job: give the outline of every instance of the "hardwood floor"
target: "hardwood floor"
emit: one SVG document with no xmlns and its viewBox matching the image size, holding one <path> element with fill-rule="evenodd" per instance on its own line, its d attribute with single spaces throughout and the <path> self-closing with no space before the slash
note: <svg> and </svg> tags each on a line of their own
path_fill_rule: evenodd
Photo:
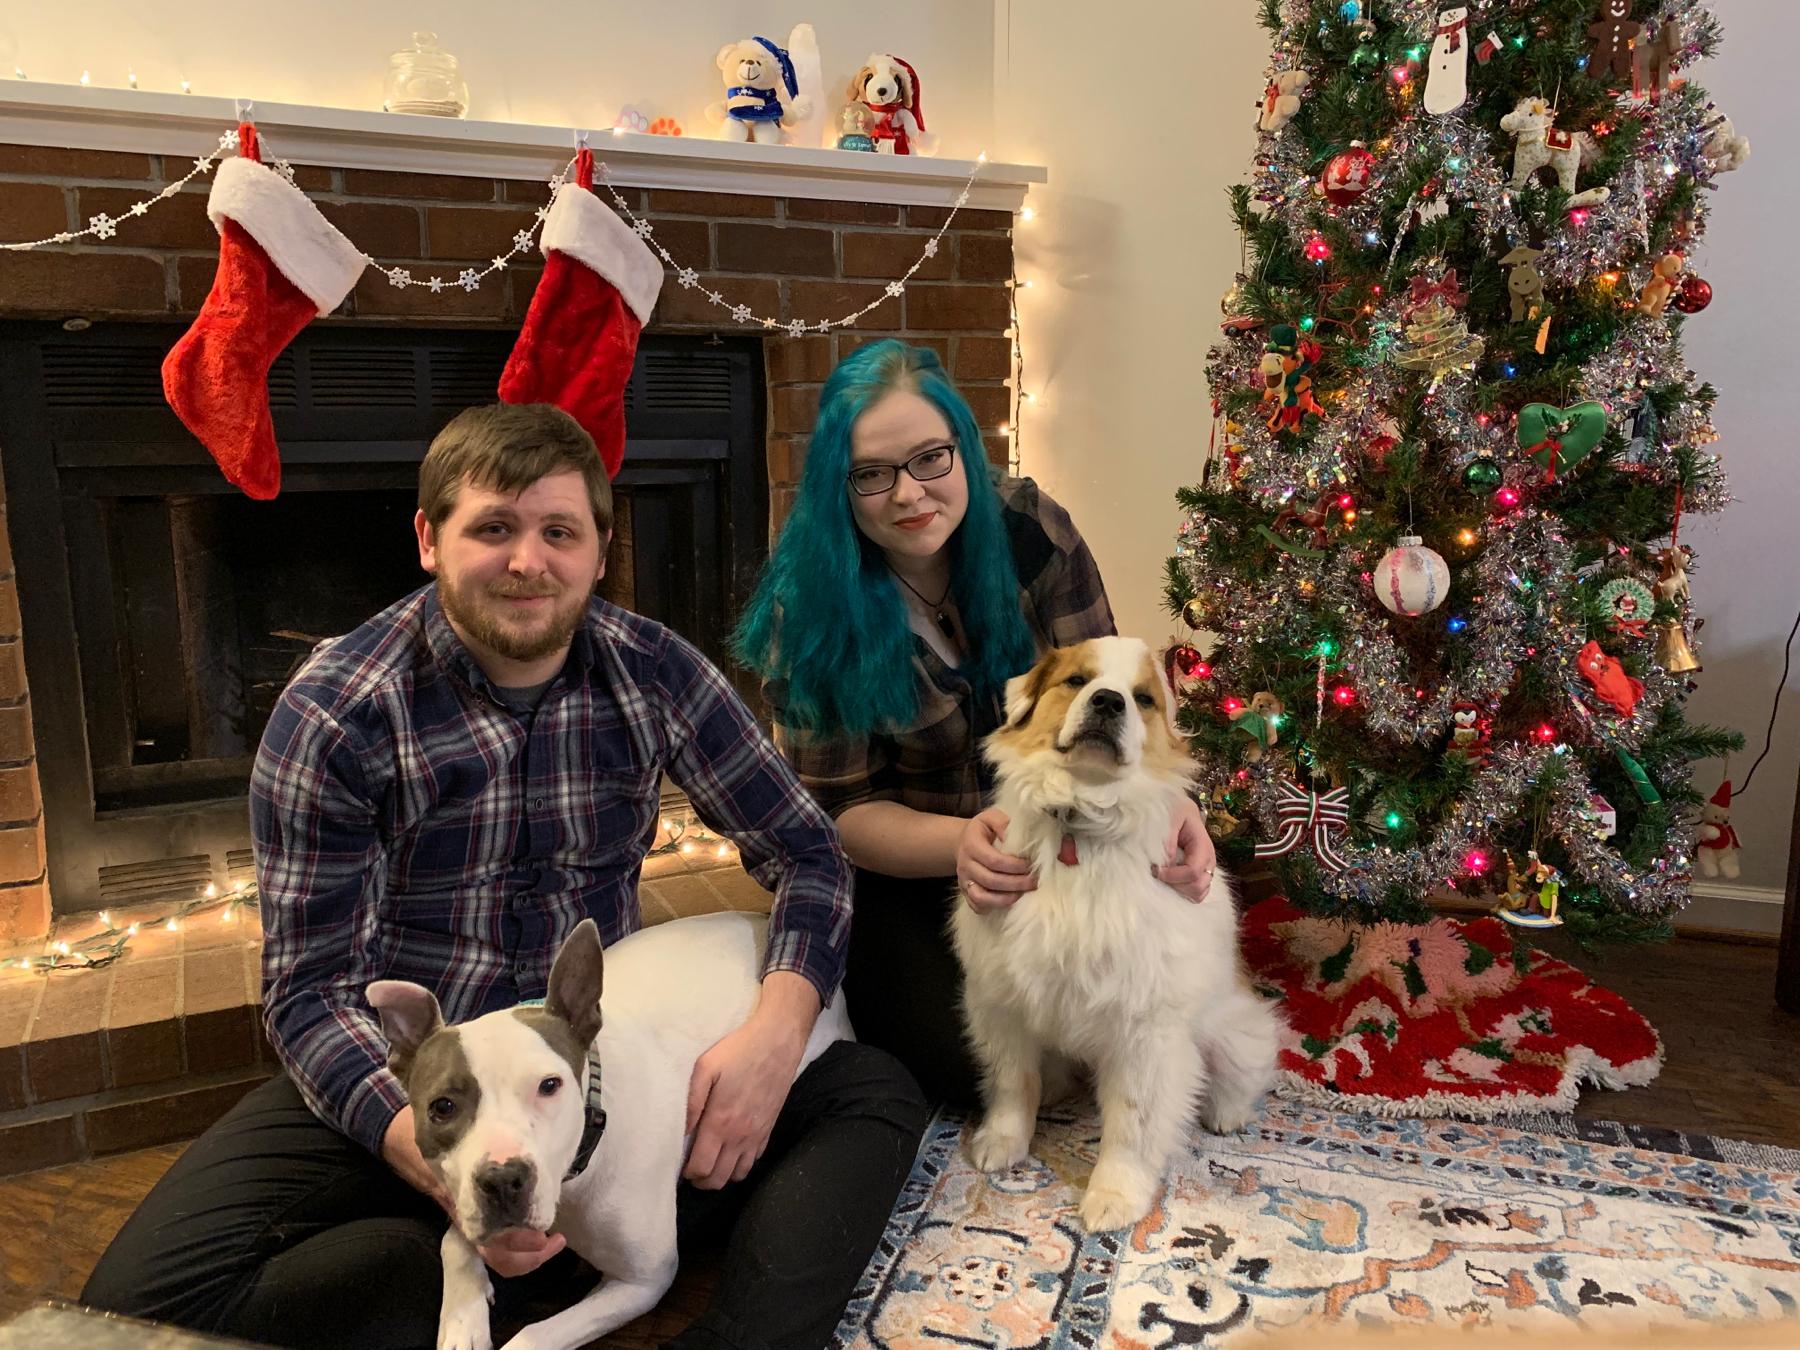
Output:
<svg viewBox="0 0 1800 1350">
<path fill-rule="evenodd" d="M 1681 938 L 1663 946 L 1590 958 L 1555 950 L 1627 998 L 1649 1018 L 1664 1037 L 1667 1060 L 1658 1082 L 1621 1092 L 1583 1092 L 1578 1114 L 1800 1148 L 1800 1017 L 1777 1010 L 1773 997 L 1777 953 L 1771 948 Z M 91 1267 L 121 1223 L 181 1151 L 182 1145 L 166 1146 L 0 1180 L 0 1319 L 45 1298 L 76 1299 Z M 673 1293 L 656 1311 L 600 1343 L 607 1350 L 651 1350 L 693 1318 L 704 1306 L 716 1272 L 712 1261 L 687 1262 Z"/>
</svg>

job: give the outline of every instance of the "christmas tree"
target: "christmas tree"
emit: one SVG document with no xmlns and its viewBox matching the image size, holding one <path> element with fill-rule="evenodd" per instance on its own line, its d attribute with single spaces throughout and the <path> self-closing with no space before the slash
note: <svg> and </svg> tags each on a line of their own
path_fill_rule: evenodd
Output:
<svg viewBox="0 0 1800 1350">
<path fill-rule="evenodd" d="M 1718 42 L 1717 19 L 1697 0 L 1516 0 L 1449 6 L 1418 0 L 1262 0 L 1274 41 L 1253 180 L 1230 190 L 1244 258 L 1208 368 L 1216 417 L 1204 481 L 1177 494 L 1187 516 L 1168 567 L 1168 603 L 1195 633 L 1167 658 L 1213 801 L 1212 823 L 1228 862 L 1269 859 L 1302 909 L 1362 921 L 1424 922 L 1446 889 L 1486 898 L 1522 927 L 1565 924 L 1582 939 L 1657 937 L 1689 895 L 1698 805 L 1690 762 L 1733 749 L 1738 737 L 1684 719 L 1696 664 L 1681 522 L 1729 499 L 1709 415 L 1715 392 L 1684 366 L 1679 331 L 1711 294 L 1692 266 L 1715 181 L 1749 150 L 1686 71 Z"/>
</svg>

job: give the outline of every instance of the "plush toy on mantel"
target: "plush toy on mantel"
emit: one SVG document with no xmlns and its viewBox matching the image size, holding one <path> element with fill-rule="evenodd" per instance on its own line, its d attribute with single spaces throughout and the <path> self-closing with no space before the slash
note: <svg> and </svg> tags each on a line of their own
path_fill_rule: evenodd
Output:
<svg viewBox="0 0 1800 1350">
<path fill-rule="evenodd" d="M 769 39 L 758 36 L 722 46 L 715 59 L 725 84 L 726 100 L 707 107 L 707 119 L 719 126 L 720 139 L 782 144 L 784 130 L 811 115 L 811 103 L 800 96 L 795 67 L 788 51 Z"/>
<path fill-rule="evenodd" d="M 1740 875 L 1739 852 L 1741 846 L 1738 835 L 1729 822 L 1731 799 L 1731 783 L 1726 779 L 1703 808 L 1696 844 L 1696 857 L 1701 874 L 1706 877 L 1736 878 Z"/>
<path fill-rule="evenodd" d="M 930 155 L 936 150 L 937 139 L 926 131 L 922 113 L 920 85 L 915 70 L 909 63 L 891 54 L 874 53 L 850 80 L 842 122 L 844 137 L 839 142 L 840 148 L 872 149 L 878 153 Z"/>
</svg>

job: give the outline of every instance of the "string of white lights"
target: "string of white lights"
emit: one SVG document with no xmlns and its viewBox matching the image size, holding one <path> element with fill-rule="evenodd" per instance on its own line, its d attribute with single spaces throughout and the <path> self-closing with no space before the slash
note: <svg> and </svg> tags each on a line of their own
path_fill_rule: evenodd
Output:
<svg viewBox="0 0 1800 1350">
<path fill-rule="evenodd" d="M 731 302 L 716 288 L 701 291 L 711 305 L 729 312 L 733 321 L 741 325 L 758 324 L 765 330 L 782 329 L 795 338 L 807 332 L 824 333 L 836 328 L 852 326 L 863 316 L 890 299 L 902 296 L 915 273 L 935 256 L 958 211 L 967 203 L 974 178 L 986 163 L 986 152 L 980 153 L 944 222 L 924 243 L 919 257 L 900 278 L 886 284 L 883 295 L 842 318 L 813 321 L 784 320 L 756 314 L 749 305 Z M 684 288 L 701 290 L 699 270 L 679 262 L 655 236 L 653 223 L 635 213 L 613 183 L 604 160 L 595 159 L 600 176 L 619 211 L 630 221 L 635 232 L 670 266 L 676 269 L 676 282 Z"/>
</svg>

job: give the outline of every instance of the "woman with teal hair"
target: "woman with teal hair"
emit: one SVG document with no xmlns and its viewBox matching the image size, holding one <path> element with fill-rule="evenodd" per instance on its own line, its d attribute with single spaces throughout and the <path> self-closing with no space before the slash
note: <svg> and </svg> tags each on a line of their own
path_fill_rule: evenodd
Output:
<svg viewBox="0 0 1800 1350">
<path fill-rule="evenodd" d="M 793 509 L 733 641 L 739 657 L 766 680 L 778 745 L 836 823 L 858 876 L 845 991 L 858 1038 L 894 1052 L 935 1099 L 977 1101 L 978 1075 L 962 1038 L 959 973 L 945 930 L 955 895 L 980 911 L 1009 906 L 1036 885 L 1028 862 L 999 849 L 1007 819 L 987 804 L 992 784 L 979 743 L 1001 724 L 1005 682 L 1029 668 L 1040 650 L 1115 632 L 1112 614 L 1094 559 L 1065 511 L 1027 479 L 1002 478 L 990 470 L 979 428 L 932 351 L 890 339 L 867 345 L 841 361 L 827 381 Z M 1190 804 L 1171 826 L 1176 845 L 1160 877 L 1192 900 L 1205 896 L 1215 859 L 1197 808 Z"/>
</svg>

